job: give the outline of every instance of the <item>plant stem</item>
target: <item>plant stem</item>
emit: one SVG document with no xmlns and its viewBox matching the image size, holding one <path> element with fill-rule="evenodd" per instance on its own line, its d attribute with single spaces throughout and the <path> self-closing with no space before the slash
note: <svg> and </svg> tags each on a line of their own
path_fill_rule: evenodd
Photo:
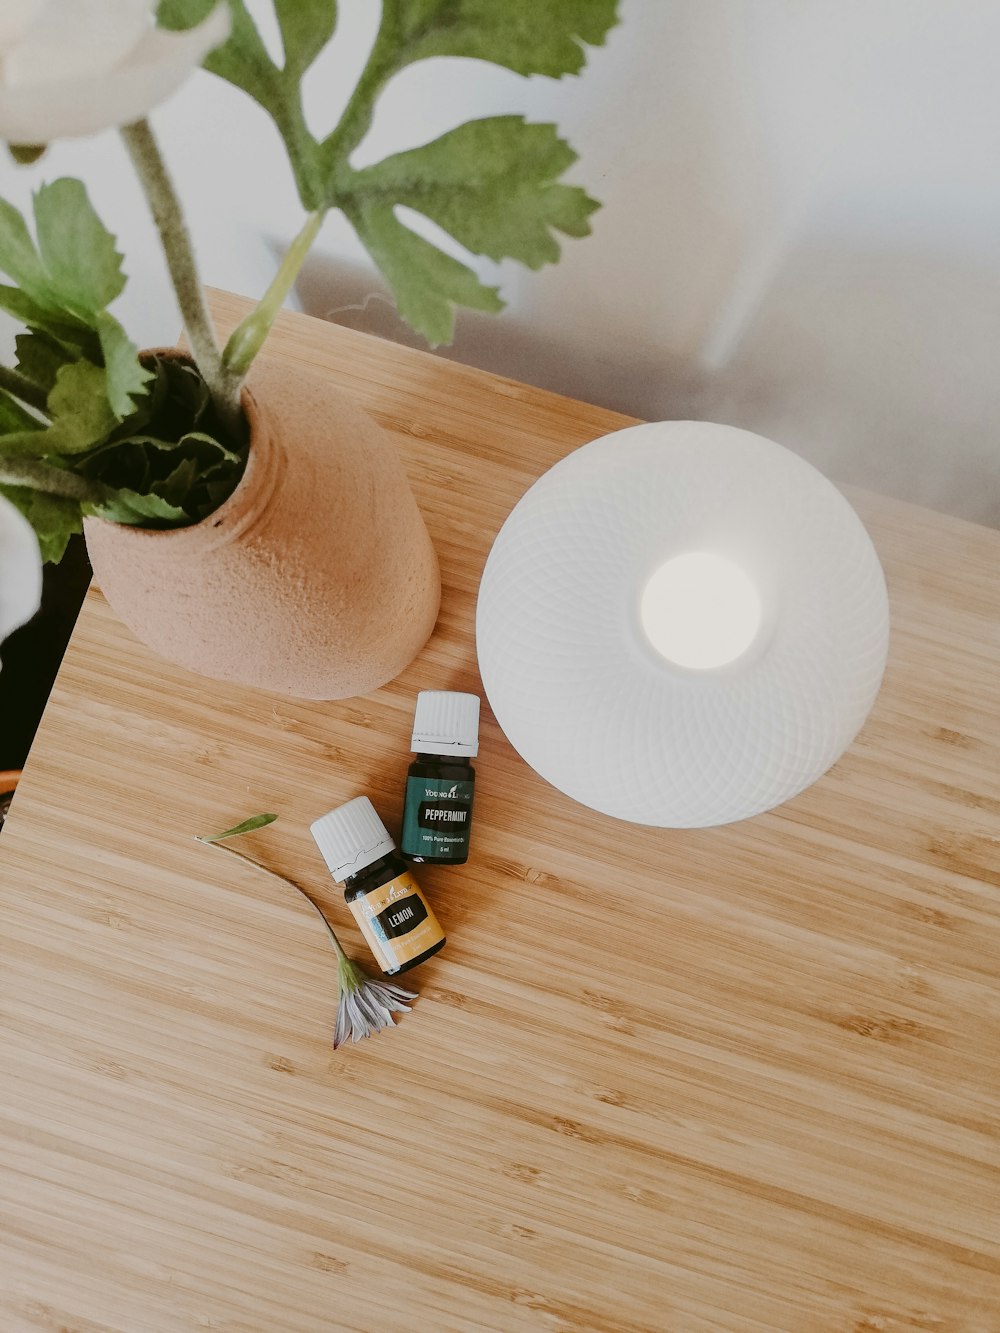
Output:
<svg viewBox="0 0 1000 1333">
<path fill-rule="evenodd" d="M 236 328 L 227 342 L 223 356 L 223 365 L 228 389 L 237 392 L 250 367 L 251 363 L 263 344 L 301 268 L 320 229 L 326 213 L 325 209 L 311 213 L 288 249 L 277 272 L 263 297 L 254 310 Z"/>
<path fill-rule="evenodd" d="M 47 394 L 43 389 L 12 368 L 0 364 L 0 388 L 5 390 L 26 404 L 40 411 L 45 412 L 47 407 Z"/>
<path fill-rule="evenodd" d="M 321 918 L 329 934 L 338 959 L 350 961 L 333 929 L 320 906 L 308 891 L 301 884 L 287 876 L 275 871 L 253 857 L 221 842 L 210 842 L 203 838 L 197 836 L 196 840 L 204 845 L 209 846 L 254 866 L 270 876 L 290 886 L 305 898 Z"/>
<path fill-rule="evenodd" d="M 328 200 L 334 204 L 344 182 L 352 175 L 348 158 L 364 137 L 372 123 L 375 102 L 388 81 L 402 65 L 399 21 L 388 4 L 384 4 L 381 24 L 365 65 L 337 126 L 320 145 L 320 158 L 330 164 L 326 183 Z"/>
<path fill-rule="evenodd" d="M 101 504 L 112 492 L 103 483 L 83 477 L 74 472 L 55 467 L 33 459 L 0 458 L 0 484 L 16 486 L 89 504 Z"/>
<path fill-rule="evenodd" d="M 302 68 L 277 67 L 260 37 L 255 21 L 242 0 L 228 0 L 232 21 L 232 35 L 226 46 L 209 54 L 204 63 L 205 68 L 249 95 L 270 115 L 283 139 L 302 203 L 308 211 L 320 206 L 323 200 L 322 177 L 316 155 L 317 143 L 307 127 L 302 106 L 301 92 Z M 334 0 L 329 0 L 330 6 L 335 9 Z"/>
<path fill-rule="evenodd" d="M 230 395 L 222 373 L 221 359 L 207 307 L 190 237 L 179 200 L 148 120 L 144 119 L 123 127 L 120 132 L 143 188 L 158 230 L 194 359 L 209 388 L 218 411 L 228 429 L 238 438 L 243 434 L 243 421 L 238 394 Z"/>
</svg>

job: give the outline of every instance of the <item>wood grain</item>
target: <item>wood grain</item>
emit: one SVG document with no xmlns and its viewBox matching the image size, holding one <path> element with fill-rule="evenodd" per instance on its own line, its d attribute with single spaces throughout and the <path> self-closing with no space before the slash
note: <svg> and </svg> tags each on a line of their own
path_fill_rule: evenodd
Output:
<svg viewBox="0 0 1000 1333">
<path fill-rule="evenodd" d="M 0 1329 L 90 1333 L 540 1330 L 996 1333 L 1000 1308 L 1000 534 L 890 500 L 852 493 L 886 564 L 894 615 L 890 668 L 876 710 L 858 741 L 825 780 L 777 812 L 717 831 L 635 829 L 578 808 L 525 768 L 484 708 L 473 860 L 464 869 L 426 868 L 420 876 L 450 937 L 447 949 L 415 973 L 422 999 L 394 1032 L 333 1055 L 334 962 L 311 910 L 250 868 L 224 862 L 191 840 L 264 808 L 282 818 L 253 839 L 256 853 L 313 885 L 345 939 L 363 947 L 306 831 L 317 814 L 362 791 L 398 826 L 414 695 L 421 688 L 479 689 L 472 635 L 475 589 L 493 535 L 530 480 L 576 445 L 626 422 L 616 415 L 288 313 L 273 336 L 271 355 L 327 369 L 397 438 L 441 556 L 446 591 L 439 627 L 426 651 L 396 683 L 364 699 L 313 705 L 203 681 L 152 657 L 91 591 L 0 842 L 3 969 L 0 984 Z M 246 304 L 217 294 L 218 323 L 231 327 Z"/>
</svg>

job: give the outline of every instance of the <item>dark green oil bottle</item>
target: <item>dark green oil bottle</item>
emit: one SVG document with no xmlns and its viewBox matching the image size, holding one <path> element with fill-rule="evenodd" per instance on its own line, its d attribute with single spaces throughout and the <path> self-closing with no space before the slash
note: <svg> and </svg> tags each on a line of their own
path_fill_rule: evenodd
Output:
<svg viewBox="0 0 1000 1333">
<path fill-rule="evenodd" d="M 479 697 L 459 692 L 425 691 L 418 694 L 411 745 L 417 756 L 408 769 L 400 849 L 408 860 L 419 863 L 455 865 L 464 864 L 469 857 L 475 781 L 471 760 L 478 752 Z"/>
</svg>

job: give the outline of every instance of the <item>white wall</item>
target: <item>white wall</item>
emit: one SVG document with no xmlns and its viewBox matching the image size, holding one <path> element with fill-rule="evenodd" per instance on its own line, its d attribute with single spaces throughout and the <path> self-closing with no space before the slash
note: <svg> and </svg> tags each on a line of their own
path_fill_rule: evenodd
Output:
<svg viewBox="0 0 1000 1333">
<path fill-rule="evenodd" d="M 423 141 L 465 118 L 515 110 L 558 122 L 582 156 L 572 175 L 605 202 L 590 240 L 567 243 L 561 265 L 534 275 L 506 263 L 497 270 L 510 308 L 500 319 L 462 316 L 454 356 L 646 417 L 696 416 L 747 425 L 796 448 L 832 475 L 1000 526 L 1000 144 L 1000 7 L 987 0 L 650 0 L 622 0 L 623 22 L 580 80 L 529 80 L 473 62 L 441 61 L 407 71 L 389 88 L 359 161 Z M 260 293 L 301 216 L 279 144 L 262 113 L 237 92 L 201 74 L 155 118 L 188 206 L 208 282 Z M 172 340 L 178 323 L 143 206 L 113 135 L 58 147 L 35 169 L 2 168 L 2 193 L 23 203 L 37 180 L 71 172 L 86 178 L 102 214 L 121 234 L 133 280 L 120 306 L 141 342 Z M 381 286 L 345 222 L 329 219 L 297 294 L 304 308 L 354 323 L 393 327 L 377 304 L 357 310 Z M 330 126 L 374 29 L 378 9 L 368 0 L 341 0 L 342 32 L 309 81 L 309 114 L 317 130 Z"/>
</svg>

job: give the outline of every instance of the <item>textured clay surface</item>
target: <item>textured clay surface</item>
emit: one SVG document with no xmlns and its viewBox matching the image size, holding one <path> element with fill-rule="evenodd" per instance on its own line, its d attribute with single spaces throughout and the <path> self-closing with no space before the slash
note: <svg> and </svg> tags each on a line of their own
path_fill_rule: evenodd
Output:
<svg viewBox="0 0 1000 1333">
<path fill-rule="evenodd" d="M 441 595 L 437 559 L 399 457 L 390 439 L 325 377 L 293 366 L 262 361 L 255 366 L 245 398 L 252 431 L 248 469 L 236 490 L 220 509 L 193 527 L 162 533 L 87 519 L 84 530 L 96 580 L 113 608 L 136 636 L 165 657 L 204 675 L 302 698 L 335 699 L 366 693 L 397 676 L 421 649 L 435 625 Z"/>
</svg>

